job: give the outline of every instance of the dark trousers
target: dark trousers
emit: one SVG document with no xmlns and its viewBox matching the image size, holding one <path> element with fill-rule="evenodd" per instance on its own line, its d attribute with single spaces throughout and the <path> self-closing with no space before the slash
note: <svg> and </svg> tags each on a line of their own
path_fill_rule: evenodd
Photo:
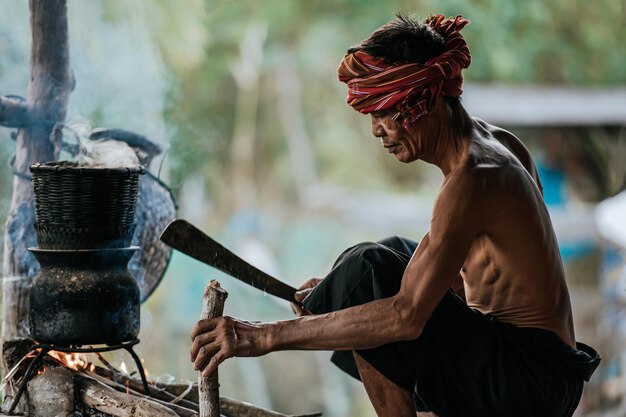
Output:
<svg viewBox="0 0 626 417">
<path fill-rule="evenodd" d="M 600 361 L 596 351 L 581 343 L 575 351 L 552 332 L 534 328 L 521 328 L 502 322 L 469 307 L 452 289 L 443 298 L 426 325 L 420 337 L 414 340 L 391 343 L 373 349 L 359 350 L 359 354 L 392 382 L 413 393 L 418 411 L 433 411 L 440 417 L 487 417 L 492 416 L 547 417 L 572 416 L 580 399 L 584 380 L 589 377 Z M 405 238 L 393 237 L 374 243 L 362 243 L 346 250 L 338 259 L 329 274 L 307 298 L 304 304 L 314 315 L 340 310 L 397 294 L 405 268 L 418 243 Z M 332 361 L 351 376 L 360 379 L 352 351 L 338 351 L 333 354 Z"/>
</svg>

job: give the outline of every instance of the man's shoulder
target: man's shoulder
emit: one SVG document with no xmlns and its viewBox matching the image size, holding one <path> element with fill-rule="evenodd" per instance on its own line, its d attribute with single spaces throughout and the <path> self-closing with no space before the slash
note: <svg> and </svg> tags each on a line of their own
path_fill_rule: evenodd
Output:
<svg viewBox="0 0 626 417">
<path fill-rule="evenodd" d="M 520 163 L 514 157 L 497 152 L 490 152 L 486 155 L 477 155 L 468 159 L 466 163 L 455 170 L 449 177 L 447 191 L 455 195 L 461 195 L 466 198 L 480 200 L 484 206 L 493 198 L 499 200 L 513 193 L 518 193 L 521 188 L 528 189 L 534 182 Z"/>
<path fill-rule="evenodd" d="M 506 130 L 488 123 L 478 118 L 474 118 L 475 126 L 475 136 L 493 140 L 501 145 L 500 153 L 511 154 L 516 161 L 529 173 L 537 187 L 542 193 L 542 187 L 537 170 L 529 150 L 519 138 L 510 132 Z M 504 163 L 502 167 L 515 167 L 517 163 L 508 159 L 508 163 Z M 525 175 L 521 175 L 522 180 L 526 180 Z"/>
</svg>

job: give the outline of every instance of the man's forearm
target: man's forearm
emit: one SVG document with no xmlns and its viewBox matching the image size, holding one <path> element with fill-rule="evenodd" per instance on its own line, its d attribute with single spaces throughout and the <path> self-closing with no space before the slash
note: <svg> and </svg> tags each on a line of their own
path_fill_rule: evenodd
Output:
<svg viewBox="0 0 626 417">
<path fill-rule="evenodd" d="M 263 330 L 267 351 L 290 350 L 348 350 L 374 348 L 395 341 L 413 339 L 419 336 L 420 330 L 417 325 L 412 325 L 408 307 L 398 297 L 394 297 L 375 301 L 358 306 L 321 315 L 306 316 L 294 319 L 263 324 Z"/>
</svg>

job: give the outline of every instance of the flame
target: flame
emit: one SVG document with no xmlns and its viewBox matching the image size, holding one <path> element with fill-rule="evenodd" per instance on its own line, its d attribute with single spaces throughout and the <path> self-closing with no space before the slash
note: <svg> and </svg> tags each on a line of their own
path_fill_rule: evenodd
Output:
<svg viewBox="0 0 626 417">
<path fill-rule="evenodd" d="M 77 353 L 66 353 L 55 351 L 51 351 L 47 354 L 52 357 L 67 367 L 76 371 L 86 369 L 91 371 L 95 370 L 95 366 L 87 361 L 85 356 L 81 354 Z"/>
<path fill-rule="evenodd" d="M 126 374 L 128 374 L 127 366 L 126 366 L 125 362 L 122 361 L 120 367 L 121 371 Z"/>
</svg>

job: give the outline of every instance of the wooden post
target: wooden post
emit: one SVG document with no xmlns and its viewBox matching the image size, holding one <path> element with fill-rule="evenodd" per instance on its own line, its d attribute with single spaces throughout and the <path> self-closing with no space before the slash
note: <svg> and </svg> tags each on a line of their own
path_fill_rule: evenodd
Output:
<svg viewBox="0 0 626 417">
<path fill-rule="evenodd" d="M 198 381 L 199 389 L 199 403 L 200 417 L 220 417 L 219 398 L 219 389 L 218 372 L 217 370 L 211 375 L 204 378 L 200 372 Z M 224 304 L 228 294 L 220 285 L 216 280 L 212 280 L 205 288 L 203 299 L 203 307 L 201 315 L 201 319 L 212 318 L 222 316 L 223 312 Z"/>
<path fill-rule="evenodd" d="M 36 244 L 33 224 L 35 219 L 33 186 L 28 178 L 30 165 L 35 162 L 57 160 L 61 137 L 53 126 L 65 120 L 67 104 L 73 84 L 73 79 L 69 64 L 69 51 L 66 0 L 29 0 L 32 37 L 31 58 L 31 74 L 27 99 L 18 113 L 28 111 L 28 119 L 39 121 L 20 128 L 16 140 L 16 152 L 14 169 L 19 175 L 14 175 L 12 198 L 6 228 L 4 243 L 2 323 L 2 338 L 5 344 L 28 336 L 27 316 L 28 306 L 28 295 L 32 278 L 38 270 L 38 264 L 27 248 Z"/>
</svg>

